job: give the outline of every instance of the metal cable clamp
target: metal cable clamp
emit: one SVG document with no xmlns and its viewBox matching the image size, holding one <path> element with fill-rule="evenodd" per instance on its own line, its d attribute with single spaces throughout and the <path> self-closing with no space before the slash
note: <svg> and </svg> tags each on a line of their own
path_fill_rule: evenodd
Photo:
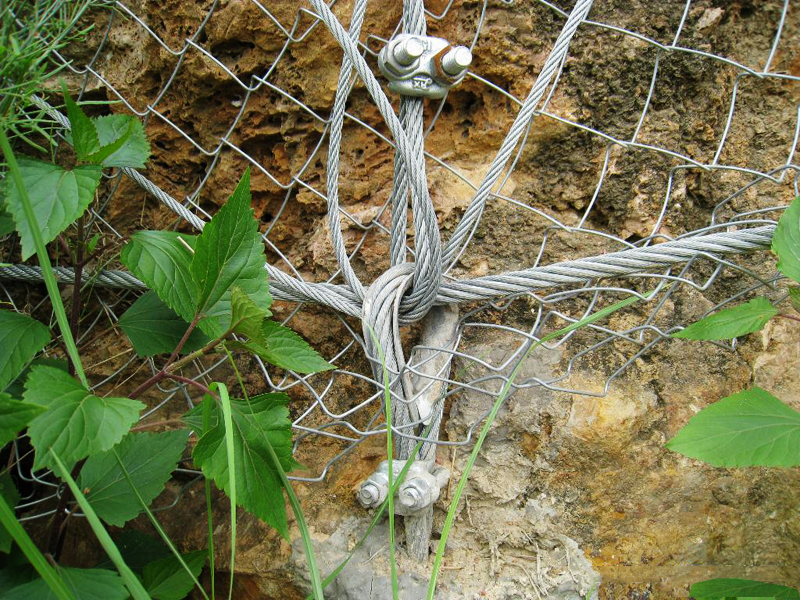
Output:
<svg viewBox="0 0 800 600">
<path fill-rule="evenodd" d="M 410 465 L 404 481 L 399 488 L 396 495 L 395 510 L 397 514 L 405 516 L 413 515 L 432 505 L 439 497 L 440 491 L 448 482 L 450 474 L 449 469 L 435 464 L 433 460 L 427 461 L 416 460 Z M 360 503 L 366 508 L 378 508 L 388 496 L 389 482 L 389 472 L 388 461 L 382 461 L 377 470 L 361 484 L 357 496 Z M 394 479 L 398 477 L 406 462 L 402 460 L 394 460 L 392 465 Z"/>
<path fill-rule="evenodd" d="M 384 76 L 389 80 L 389 89 L 396 93 L 407 96 L 442 98 L 451 87 L 462 81 L 472 61 L 472 54 L 469 48 L 462 46 L 451 46 L 447 40 L 435 37 L 406 34 L 401 34 L 389 42 L 379 53 L 379 67 Z"/>
</svg>

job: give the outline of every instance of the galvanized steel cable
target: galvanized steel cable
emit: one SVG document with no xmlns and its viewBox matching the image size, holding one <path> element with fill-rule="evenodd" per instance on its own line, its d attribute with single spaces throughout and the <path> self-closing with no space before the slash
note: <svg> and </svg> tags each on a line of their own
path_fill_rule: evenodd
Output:
<svg viewBox="0 0 800 600">
<path fill-rule="evenodd" d="M 361 79 L 393 136 L 398 152 L 404 156 L 410 176 L 415 239 L 414 281 L 411 291 L 404 299 L 404 312 L 407 319 L 418 320 L 424 316 L 435 300 L 441 280 L 442 267 L 441 254 L 441 242 L 437 219 L 426 184 L 424 158 L 421 153 L 415 154 L 404 128 L 382 88 L 353 41 L 346 33 L 341 24 L 323 0 L 309 0 L 317 14 L 344 51 Z"/>
<path fill-rule="evenodd" d="M 571 41 L 579 25 L 586 17 L 592 5 L 593 0 L 578 0 L 575 5 L 544 64 L 528 96 L 524 102 L 489 169 L 456 228 L 444 247 L 443 260 L 446 272 L 459 259 L 479 223 L 487 200 L 491 194 L 492 189 L 506 166 L 515 148 L 525 133 L 530 121 L 535 115 L 536 108 L 566 55 Z"/>
<path fill-rule="evenodd" d="M 575 32 L 591 8 L 591 0 L 577 1 L 490 167 L 449 240 L 442 250 L 436 216 L 427 186 L 424 159 L 423 106 L 422 99 L 402 98 L 399 119 L 357 46 L 366 8 L 366 0 L 356 1 L 348 34 L 322 0 L 310 0 L 321 19 L 344 50 L 336 95 L 329 122 L 329 159 L 327 171 L 328 215 L 332 244 L 346 285 L 305 282 L 273 266 L 267 266 L 275 299 L 326 305 L 344 314 L 363 320 L 365 343 L 371 360 L 378 355 L 366 327 L 373 328 L 386 355 L 386 365 L 396 378 L 391 393 L 405 396 L 408 401 L 395 404 L 398 428 L 410 422 L 408 390 L 402 390 L 403 351 L 399 343 L 398 327 L 421 319 L 434 304 L 456 304 L 499 299 L 546 288 L 579 284 L 603 278 L 627 276 L 665 268 L 703 256 L 743 252 L 768 247 L 775 227 L 769 226 L 683 238 L 663 243 L 539 267 L 460 281 L 441 276 L 457 262 L 472 237 L 493 190 L 534 116 L 541 100 L 560 68 Z M 345 107 L 351 86 L 351 73 L 354 68 L 389 127 L 396 144 L 394 181 L 390 200 L 392 215 L 390 254 L 393 267 L 366 289 L 353 270 L 342 235 L 338 194 L 339 158 Z M 206 222 L 134 169 L 120 170 L 199 231 Z M 130 289 L 143 289 L 143 283 L 125 271 L 103 271 L 83 276 L 98 285 Z M 422 35 L 426 32 L 423 0 L 404 1 L 403 32 Z M 41 279 L 39 268 L 22 265 L 0 268 L 0 278 L 33 281 Z M 407 264 L 407 199 L 410 192 L 415 235 L 415 262 Z M 68 119 L 37 97 L 33 100 L 68 128 Z M 71 269 L 59 267 L 54 270 L 59 280 L 72 283 L 75 275 Z M 373 361 L 374 380 L 381 381 L 381 377 Z"/>
<path fill-rule="evenodd" d="M 706 256 L 713 259 L 717 255 L 744 253 L 769 248 L 775 228 L 774 224 L 761 227 L 682 238 L 641 248 L 636 248 L 539 267 L 470 279 L 444 281 L 436 298 L 437 305 L 496 300 L 526 292 L 579 284 L 600 279 L 630 276 L 646 273 L 684 263 L 694 258 Z M 335 308 L 332 298 L 353 302 L 353 298 L 348 298 L 346 287 L 329 284 L 304 284 L 302 297 L 294 297 L 281 289 L 275 294 L 277 298 L 292 301 L 316 302 L 312 296 L 304 293 L 310 288 L 317 292 L 313 295 L 323 299 L 318 303 Z M 145 285 L 126 271 L 105 270 L 98 273 L 85 273 L 85 281 L 93 280 L 97 285 L 131 289 L 145 289 Z M 24 265 L 0 267 L 0 279 L 35 281 L 41 280 L 39 267 Z M 74 279 L 73 269 L 58 266 L 54 270 L 59 280 L 71 283 Z M 406 277 L 404 271 L 397 276 Z M 400 312 L 400 324 L 404 323 Z"/>
</svg>

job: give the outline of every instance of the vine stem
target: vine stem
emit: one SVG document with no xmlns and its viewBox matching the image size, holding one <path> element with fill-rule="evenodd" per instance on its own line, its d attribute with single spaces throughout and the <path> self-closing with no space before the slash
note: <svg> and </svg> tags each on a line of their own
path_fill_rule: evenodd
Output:
<svg viewBox="0 0 800 600">
<path fill-rule="evenodd" d="M 193 319 L 183 336 L 167 361 L 167 362 L 163 368 L 165 370 L 174 362 L 182 348 L 183 348 L 192 332 L 196 327 L 200 319 L 200 314 L 198 313 Z"/>
<path fill-rule="evenodd" d="M 170 379 L 189 385 L 194 386 L 205 394 L 208 394 L 218 400 L 218 396 L 212 392 L 211 392 L 209 388 L 199 382 L 189 378 L 183 376 L 168 372 L 167 371 L 164 378 Z"/>
<path fill-rule="evenodd" d="M 783 313 L 779 313 L 775 316 L 795 321 L 800 322 L 800 317 Z"/>
</svg>

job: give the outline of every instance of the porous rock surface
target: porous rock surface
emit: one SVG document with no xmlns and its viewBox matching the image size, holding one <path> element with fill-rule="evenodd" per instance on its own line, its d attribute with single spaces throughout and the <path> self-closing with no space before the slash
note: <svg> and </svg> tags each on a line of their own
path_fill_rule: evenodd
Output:
<svg viewBox="0 0 800 600">
<path fill-rule="evenodd" d="M 783 320 L 744 340 L 735 353 L 713 345 L 674 340 L 641 358 L 612 382 L 605 396 L 589 396 L 531 388 L 517 391 L 503 408 L 471 475 L 450 539 L 441 577 L 440 598 L 539 598 L 665 598 L 687 594 L 690 583 L 710 577 L 746 577 L 800 585 L 800 474 L 797 469 L 715 469 L 664 450 L 664 445 L 696 411 L 755 382 L 800 409 L 798 328 Z M 133 21 L 119 19 L 110 31 L 109 44 L 97 67 L 117 92 L 139 111 L 151 104 L 206 150 L 213 150 L 238 113 L 244 93 L 228 74 L 198 51 L 188 52 L 167 94 L 152 104 L 178 59 Z M 547 110 L 622 139 L 633 135 L 650 83 L 656 52 L 652 46 L 610 30 L 582 27 L 576 36 L 560 82 Z M 637 137 L 642 143 L 683 150 L 698 161 L 711 161 L 726 121 L 737 69 L 686 53 L 665 53 L 648 115 Z M 516 167 L 501 192 L 574 226 L 591 200 L 607 147 L 606 141 L 557 120 L 536 118 Z M 526 95 L 564 21 L 541 3 L 489 1 L 473 71 L 520 99 Z M 285 184 L 314 155 L 303 181 L 324 191 L 326 150 L 313 154 L 324 127 L 287 96 L 270 91 L 253 95 L 229 139 Z M 516 105 L 499 92 L 469 78 L 448 97 L 425 148 L 477 184 L 516 114 Z M 252 177 L 254 208 L 273 244 L 303 276 L 320 282 L 337 270 L 328 237 L 325 200 L 301 186 L 289 195 L 256 169 Z M 335 465 L 323 482 L 296 486 L 324 566 L 330 570 L 364 532 L 370 516 L 355 502 L 354 489 L 384 456 L 383 440 L 370 440 Z M 720 161 L 765 169 L 785 163 L 794 130 L 800 85 L 746 78 L 738 90 L 735 118 Z M 624 238 L 649 235 L 660 212 L 669 168 L 679 163 L 663 155 L 613 147 L 606 179 L 588 225 Z M 781 1 L 692 2 L 681 43 L 750 65 L 764 65 L 782 6 Z M 285 37 L 252 0 L 219 1 L 198 42 L 244 81 L 266 72 L 283 50 Z M 241 512 L 238 539 L 236 598 L 301 598 L 309 591 L 301 546 L 283 541 L 265 526 Z M 505 202 L 491 202 L 472 243 L 452 274 L 460 278 L 533 265 L 548 221 Z M 340 197 L 343 208 L 365 224 L 376 218 L 391 189 L 393 150 L 379 137 L 347 118 L 341 160 Z M 269 81 L 318 114 L 330 114 L 342 52 L 322 26 L 314 28 L 302 42 L 287 47 Z M 151 115 L 145 126 L 155 152 L 145 174 L 177 199 L 193 194 L 214 162 L 165 122 Z M 679 172 L 661 232 L 674 236 L 707 225 L 713 205 L 747 181 L 739 172 Z M 686 3 L 634 1 L 597 2 L 589 16 L 670 44 Z M 212 2 L 133 0 L 128 5 L 171 49 L 180 49 L 208 13 Z M 387 598 L 388 559 L 385 530 L 379 530 L 330 592 L 337 598 Z M 169 227 L 174 217 L 133 185 L 125 182 L 109 207 L 109 220 L 121 228 Z M 472 189 L 431 159 L 427 173 L 443 236 L 446 240 L 470 200 Z M 224 151 L 197 199 L 211 213 L 222 203 L 248 163 L 236 152 Z M 348 333 L 325 309 L 305 309 L 290 323 L 327 356 Z M 204 519 L 181 517 L 204 513 L 202 488 L 189 490 L 180 509 L 163 518 L 170 533 L 185 544 L 204 545 Z M 443 436 L 459 441 L 489 407 L 491 398 L 466 392 L 450 398 Z M 430 33 L 463 42 L 471 40 L 483 2 L 456 0 L 442 21 L 429 20 Z M 597 254 L 618 248 L 606 240 L 553 234 L 542 263 Z M 578 364 L 562 388 L 602 391 L 614 368 L 614 347 L 591 361 Z M 695 291 L 673 305 L 666 326 L 688 322 L 737 289 L 737 279 L 725 280 L 707 298 Z M 357 273 L 368 283 L 388 267 L 388 236 L 369 235 L 353 260 Z M 772 69 L 800 75 L 800 14 L 792 6 Z M 372 2 L 363 30 L 388 39 L 401 16 L 401 2 Z M 500 363 L 516 346 L 503 336 L 467 335 L 465 351 Z M 789 180 L 769 188 L 767 200 L 753 190 L 737 198 L 737 210 L 785 204 L 793 197 Z M 422 598 L 430 565 L 415 565 L 400 556 L 402 598 Z M 568 357 L 555 349 L 529 357 L 520 376 L 540 376 L 557 371 Z M 364 87 L 356 85 L 347 110 L 386 133 Z M 335 411 L 373 392 L 356 379 L 328 400 Z M 441 449 L 438 460 L 460 476 L 470 448 Z M 299 3 L 273 0 L 267 8 L 284 27 L 294 22 Z M 334 445 L 301 451 L 297 459 L 313 467 L 324 465 Z M 530 327 L 531 312 L 524 308 L 488 317 Z M 218 539 L 227 539 L 226 500 L 214 504 Z M 437 503 L 433 538 L 438 537 L 452 488 Z M 345 219 L 344 239 L 353 250 L 362 232 Z M 90 97 L 117 98 L 96 80 L 89 85 Z M 333 9 L 346 24 L 353 0 L 340 0 Z M 344 359 L 347 367 L 367 373 L 366 362 L 353 354 Z M 229 551 L 223 540 L 217 548 L 218 566 L 224 571 Z M 247 382 L 256 391 L 265 384 L 253 368 Z M 451 5 L 435 0 L 425 6 L 437 15 Z M 313 22 L 305 15 L 298 32 Z"/>
</svg>

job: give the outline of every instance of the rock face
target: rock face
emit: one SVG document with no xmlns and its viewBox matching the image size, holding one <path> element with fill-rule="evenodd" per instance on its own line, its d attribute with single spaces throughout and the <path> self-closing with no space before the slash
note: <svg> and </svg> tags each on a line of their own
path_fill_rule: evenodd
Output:
<svg viewBox="0 0 800 600">
<path fill-rule="evenodd" d="M 614 340 L 581 356 L 604 336 L 578 332 L 567 343 L 534 353 L 522 366 L 518 388 L 500 412 L 467 484 L 441 575 L 441 598 L 662 598 L 687 594 L 690 583 L 711 577 L 743 577 L 800 585 L 800 471 L 715 469 L 664 450 L 664 445 L 696 411 L 755 382 L 800 409 L 797 370 L 800 329 L 782 320 L 727 351 L 714 344 L 667 340 L 618 369 L 655 336 Z M 764 180 L 732 197 L 760 172 L 776 169 L 791 161 L 800 100 L 800 81 L 747 75 L 737 65 L 800 77 L 800 12 L 791 5 L 776 46 L 782 1 L 691 2 L 636 0 L 595 3 L 589 18 L 614 28 L 583 24 L 576 35 L 555 90 L 533 123 L 497 198 L 490 200 L 471 244 L 449 275 L 471 277 L 608 252 L 655 234 L 674 237 L 752 211 L 754 219 L 776 217 L 765 209 L 788 204 L 796 191 L 792 170 L 780 181 Z M 329 33 L 295 2 L 132 0 L 107 30 L 98 26 L 75 58 L 87 63 L 99 47 L 87 89 L 89 99 L 123 100 L 145 117 L 154 153 L 145 175 L 177 199 L 189 198 L 209 214 L 222 204 L 246 166 L 251 166 L 254 208 L 270 241 L 268 260 L 311 281 L 323 281 L 337 273 L 326 217 L 327 120 L 333 101 L 342 53 Z M 541 2 L 427 1 L 429 33 L 468 45 L 475 37 L 473 73 L 443 101 L 426 104 L 427 176 L 443 239 L 449 238 L 492 160 L 564 23 L 564 16 Z M 367 284 L 389 267 L 389 211 L 382 210 L 392 189 L 393 155 L 386 130 L 363 85 L 354 85 L 344 126 L 339 185 L 344 237 L 356 272 Z M 453 371 L 464 381 L 483 381 L 485 390 L 455 387 L 447 399 L 443 439 L 463 442 L 489 408 L 522 338 L 497 326 L 531 332 L 542 296 L 527 296 L 508 305 L 485 308 L 467 317 Z M 296 486 L 324 565 L 331 569 L 366 529 L 370 516 L 355 503 L 354 489 L 385 455 L 385 442 L 373 435 L 330 468 L 324 481 Z M 240 517 L 237 598 L 301 598 L 308 591 L 301 545 L 290 545 L 244 514 Z M 643 323 L 664 331 L 691 322 L 754 281 L 730 269 L 715 276 L 713 263 L 698 263 L 690 277 L 700 285 L 716 276 L 706 294 L 684 285 L 661 305 L 614 315 L 607 327 L 619 332 Z M 378 529 L 330 593 L 333 598 L 386 598 L 388 563 L 385 530 Z M 107 208 L 107 220 L 121 232 L 174 226 L 173 214 L 129 183 L 120 185 Z M 328 357 L 339 352 L 358 326 L 319 308 L 305 307 L 289 322 Z M 361 37 L 369 64 L 378 72 L 374 55 L 402 19 L 402 2 L 371 2 Z M 202 546 L 204 521 L 185 516 L 202 514 L 204 499 L 199 488 L 162 519 L 177 538 Z M 344 372 L 326 399 L 328 410 L 341 414 L 375 393 L 369 383 Z M 319 473 L 343 446 L 333 437 L 299 445 L 297 459 Z M 405 599 L 423 597 L 430 566 L 399 559 Z M 458 478 L 466 463 L 471 444 L 439 448 L 438 457 Z M 370 373 L 359 347 L 353 347 L 336 360 L 344 370 Z M 766 253 L 733 260 L 766 277 L 775 270 L 770 257 Z M 438 537 L 455 482 L 437 502 L 433 537 Z M 587 303 L 568 298 L 547 306 L 577 317 Z M 254 392 L 268 387 L 253 364 L 240 364 Z M 299 415 L 314 398 L 298 385 L 290 391 Z M 339 0 L 332 9 L 346 25 L 355 3 Z M 652 289 L 653 280 L 609 282 L 609 286 Z M 600 231 L 604 236 L 553 228 L 554 223 Z M 691 162 L 729 166 L 725 169 L 676 168 Z M 642 37 L 669 47 L 682 24 L 678 50 L 660 49 Z M 217 563 L 225 570 L 230 550 L 220 543 Z M 225 523 L 226 501 L 219 500 L 217 523 Z M 350 422 L 362 429 L 369 419 L 359 413 Z M 403 331 L 409 349 L 419 328 Z M 610 146 L 611 138 L 640 145 Z M 275 309 L 289 318 L 291 305 Z"/>
</svg>

